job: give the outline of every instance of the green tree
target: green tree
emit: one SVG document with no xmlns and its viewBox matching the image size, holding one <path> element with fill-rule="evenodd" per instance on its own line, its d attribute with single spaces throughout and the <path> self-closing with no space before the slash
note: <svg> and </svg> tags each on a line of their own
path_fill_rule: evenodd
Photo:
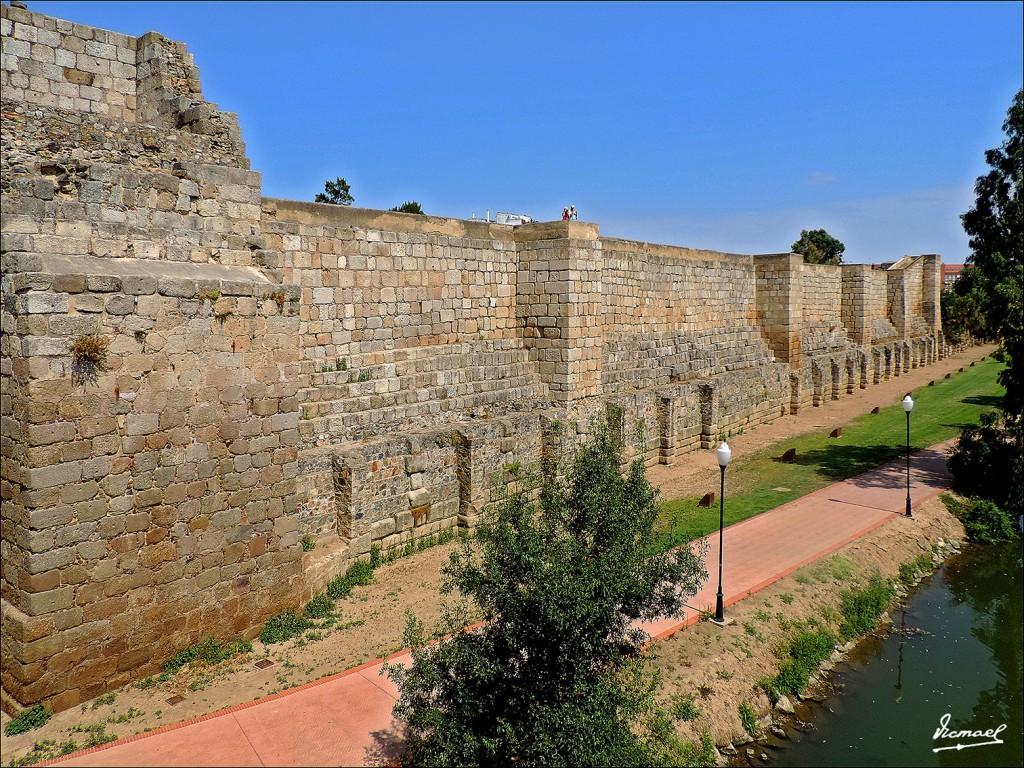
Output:
<svg viewBox="0 0 1024 768">
<path fill-rule="evenodd" d="M 967 265 L 952 285 L 941 292 L 940 301 L 943 334 L 947 341 L 954 344 L 959 343 L 966 338 L 984 339 L 989 337 L 982 306 L 985 297 L 976 268 Z"/>
<path fill-rule="evenodd" d="M 842 255 L 845 250 L 845 246 L 842 242 L 828 234 L 823 228 L 815 230 L 802 230 L 800 239 L 791 246 L 791 252 L 803 255 L 807 263 L 826 264 L 838 265 L 842 263 Z"/>
<path fill-rule="evenodd" d="M 389 209 L 389 211 L 398 212 L 417 214 L 424 214 L 421 205 L 416 201 L 407 201 L 400 205 Z"/>
<path fill-rule="evenodd" d="M 657 492 L 647 480 L 639 457 L 622 476 L 621 452 L 605 425 L 595 425 L 594 435 L 560 473 L 548 464 L 540 487 L 521 479 L 502 489 L 498 503 L 488 510 L 472 541 L 465 541 L 444 569 L 446 594 L 457 590 L 475 606 L 486 623 L 476 631 L 463 632 L 467 613 L 449 607 L 441 634 L 451 637 L 428 646 L 423 625 L 410 618 L 405 640 L 412 649 L 412 665 L 388 670 L 401 691 L 394 713 L 409 726 L 405 765 L 637 765 L 676 759 L 686 751 L 666 749 L 665 714 L 652 707 L 655 680 L 641 669 L 640 656 L 646 637 L 632 622 L 679 613 L 707 576 L 702 557 L 687 548 L 651 556 Z"/>
<path fill-rule="evenodd" d="M 977 179 L 975 186 L 976 200 L 974 207 L 962 216 L 963 227 L 969 236 L 972 253 L 967 262 L 976 269 L 983 298 L 982 308 L 989 330 L 1001 340 L 1008 366 L 1000 375 L 1000 381 L 1006 388 L 1004 407 L 1008 417 L 1019 423 L 1024 409 L 1024 206 L 1020 197 L 1024 182 L 1024 88 L 1014 96 L 1003 126 L 1006 138 L 1001 147 L 986 152 L 985 159 L 992 170 Z"/>
<path fill-rule="evenodd" d="M 991 171 L 976 180 L 976 205 L 962 216 L 963 227 L 969 236 L 972 254 L 968 259 L 981 299 L 981 313 L 989 333 L 1000 340 L 1006 365 L 999 375 L 999 381 L 1005 388 L 1001 414 L 984 417 L 981 427 L 965 429 L 950 457 L 950 467 L 955 479 L 955 486 L 999 504 L 1015 517 L 1024 511 L 1024 207 L 1021 200 L 1021 190 L 1024 183 L 1024 88 L 1014 96 L 1003 126 L 1006 138 L 1000 148 L 987 151 L 985 157 Z M 978 484 L 978 479 L 986 477 L 990 482 Z"/>
<path fill-rule="evenodd" d="M 325 191 L 316 195 L 314 202 L 331 204 L 349 206 L 354 202 L 354 198 L 351 193 L 349 183 L 343 178 L 339 177 L 334 181 L 325 181 Z"/>
</svg>

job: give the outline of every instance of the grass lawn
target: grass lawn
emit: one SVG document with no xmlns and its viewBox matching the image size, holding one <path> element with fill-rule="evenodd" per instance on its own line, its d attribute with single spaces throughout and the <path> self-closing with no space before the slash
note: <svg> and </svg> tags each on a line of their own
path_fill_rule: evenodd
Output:
<svg viewBox="0 0 1024 768">
<path fill-rule="evenodd" d="M 811 432 L 782 441 L 769 448 L 747 456 L 734 455 L 726 474 L 725 524 L 729 525 L 769 510 L 833 483 L 860 474 L 905 455 L 906 435 L 906 415 L 900 405 L 894 405 L 874 414 L 863 415 L 845 426 L 841 438 L 829 438 L 827 433 Z M 1004 389 L 995 382 L 1003 363 L 987 359 L 931 386 L 919 387 L 912 395 L 916 403 L 911 416 L 911 447 L 921 449 L 958 435 L 963 427 L 977 423 L 980 414 L 999 406 Z M 719 528 L 718 501 L 710 508 L 698 508 L 699 495 L 662 502 L 658 525 L 658 550 L 700 537 Z M 778 459 L 788 448 L 797 448 L 797 457 L 794 463 L 783 463 Z M 719 492 L 717 484 L 704 490 Z"/>
</svg>

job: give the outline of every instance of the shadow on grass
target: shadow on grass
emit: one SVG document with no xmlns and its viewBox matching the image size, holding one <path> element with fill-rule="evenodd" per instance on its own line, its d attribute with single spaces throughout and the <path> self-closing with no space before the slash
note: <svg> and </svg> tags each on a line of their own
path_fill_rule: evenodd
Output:
<svg viewBox="0 0 1024 768">
<path fill-rule="evenodd" d="M 872 471 L 905 458 L 905 447 L 895 447 L 891 445 L 857 446 L 831 445 L 825 448 L 810 451 L 797 457 L 796 463 L 813 466 L 818 474 L 834 482 L 850 479 L 857 487 L 898 488 L 906 481 L 899 473 Z M 948 482 L 949 476 L 946 467 L 946 456 L 942 450 L 926 449 L 912 451 L 912 474 L 916 480 L 931 484 Z"/>
<path fill-rule="evenodd" d="M 888 444 L 862 445 L 847 445 L 836 443 L 822 448 L 799 453 L 793 463 L 799 465 L 813 468 L 816 473 L 832 481 L 840 481 L 868 471 L 899 458 L 904 454 L 904 449 Z"/>
<path fill-rule="evenodd" d="M 965 429 L 978 426 L 978 422 L 962 422 L 964 423 L 951 424 L 943 423 L 939 425 L 943 427 L 952 428 L 962 431 Z"/>
<path fill-rule="evenodd" d="M 963 398 L 960 402 L 977 405 L 988 407 L 997 408 L 1002 407 L 1003 399 L 1002 395 L 974 395 Z"/>
</svg>

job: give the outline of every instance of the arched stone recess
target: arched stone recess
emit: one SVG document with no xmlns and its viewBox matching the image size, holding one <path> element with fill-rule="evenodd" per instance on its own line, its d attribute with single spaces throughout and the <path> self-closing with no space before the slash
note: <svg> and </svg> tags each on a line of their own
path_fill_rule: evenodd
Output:
<svg viewBox="0 0 1024 768">
<path fill-rule="evenodd" d="M 822 364 L 818 361 L 812 361 L 811 365 L 812 385 L 812 406 L 817 407 L 822 406 L 824 399 L 824 392 L 826 375 Z"/>
</svg>

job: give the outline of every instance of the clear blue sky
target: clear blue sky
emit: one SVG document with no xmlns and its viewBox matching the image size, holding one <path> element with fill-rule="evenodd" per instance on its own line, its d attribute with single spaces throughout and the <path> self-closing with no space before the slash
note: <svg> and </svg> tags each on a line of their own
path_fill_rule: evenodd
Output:
<svg viewBox="0 0 1024 768">
<path fill-rule="evenodd" d="M 253 168 L 263 173 L 264 195 L 310 201 L 328 178 L 346 177 L 359 207 L 384 208 L 417 199 L 430 214 L 466 218 L 502 209 L 553 220 L 570 202 L 605 235 L 741 253 L 785 252 L 803 228 L 824 228 L 847 244 L 847 262 L 883 261 L 910 253 L 939 252 L 947 262 L 962 261 L 969 249 L 958 216 L 971 205 L 974 179 L 985 171 L 983 151 L 1001 144 L 1005 112 L 1022 81 L 1024 6 L 1021 2 L 803 3 L 261 3 L 27 2 L 33 10 L 137 36 L 152 29 L 186 43 L 196 59 L 207 99 L 238 113 Z"/>
</svg>

